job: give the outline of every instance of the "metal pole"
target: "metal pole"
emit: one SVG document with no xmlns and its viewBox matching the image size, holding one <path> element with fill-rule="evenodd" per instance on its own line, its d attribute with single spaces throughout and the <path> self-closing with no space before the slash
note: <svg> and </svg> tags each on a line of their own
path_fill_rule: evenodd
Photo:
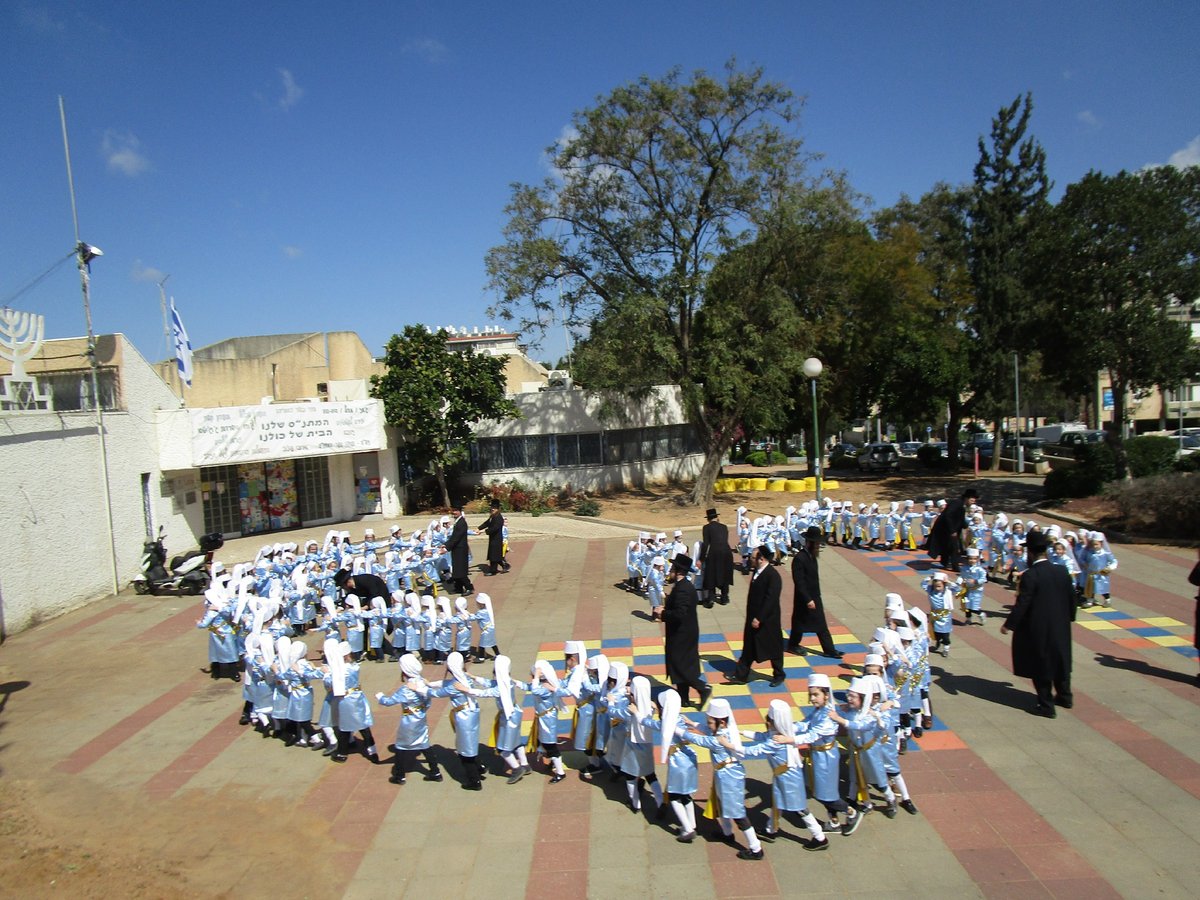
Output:
<svg viewBox="0 0 1200 900">
<path fill-rule="evenodd" d="M 1013 354 L 1015 377 L 1016 430 L 1016 450 L 1017 470 L 1018 474 L 1023 474 L 1024 470 L 1024 458 L 1023 445 L 1021 442 L 1021 413 L 1020 398 L 1019 375 L 1019 359 L 1018 355 L 1015 351 Z"/>
<path fill-rule="evenodd" d="M 817 399 L 817 389 L 816 378 L 810 379 L 812 392 L 813 420 L 813 442 L 815 463 L 814 468 L 816 483 L 816 499 L 820 503 L 823 499 L 822 488 L 822 463 L 821 442 L 818 424 Z"/>
<path fill-rule="evenodd" d="M 100 451 L 100 464 L 103 488 L 105 516 L 107 520 L 113 593 L 118 594 L 120 590 L 110 487 L 108 472 L 106 441 L 102 405 L 98 383 L 98 363 L 90 309 L 90 280 L 88 266 L 92 248 L 80 240 L 75 196 L 63 97 L 59 95 L 60 115 L 76 243 L 76 252 L 80 274 L 87 333 L 87 355 L 90 363 L 92 395 L 96 414 L 96 428 Z"/>
</svg>

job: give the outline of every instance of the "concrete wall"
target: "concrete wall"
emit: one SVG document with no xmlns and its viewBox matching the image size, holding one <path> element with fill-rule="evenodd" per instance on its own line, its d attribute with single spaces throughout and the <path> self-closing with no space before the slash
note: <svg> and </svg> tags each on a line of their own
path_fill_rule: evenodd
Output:
<svg viewBox="0 0 1200 900">
<path fill-rule="evenodd" d="M 697 476 L 703 462 L 703 455 L 694 454 L 685 456 L 635 463 L 601 466 L 562 466 L 546 469 L 494 470 L 459 479 L 467 486 L 490 484 L 516 479 L 526 484 L 547 482 L 556 487 L 568 487 L 575 491 L 595 492 L 667 482 L 692 480 Z"/>
<path fill-rule="evenodd" d="M 0 414 L 0 518 L 6 530 L 0 545 L 0 629 L 11 634 L 113 592 L 112 548 L 115 544 L 117 583 L 123 589 L 138 571 L 147 525 L 143 508 L 142 473 L 148 474 L 152 526 L 165 525 L 169 553 L 181 552 L 193 546 L 194 523 L 199 522 L 199 496 L 193 492 L 189 500 L 185 485 L 164 482 L 159 466 L 155 413 L 180 402 L 123 335 L 103 336 L 98 342 L 102 364 L 119 363 L 123 411 L 105 412 L 103 418 L 113 525 L 110 539 L 95 413 L 91 412 Z M 79 368 L 52 358 L 66 356 L 79 341 L 46 341 L 41 351 L 48 364 L 30 371 Z M 59 573 L 64 565 L 71 569 L 69 579 Z"/>
</svg>

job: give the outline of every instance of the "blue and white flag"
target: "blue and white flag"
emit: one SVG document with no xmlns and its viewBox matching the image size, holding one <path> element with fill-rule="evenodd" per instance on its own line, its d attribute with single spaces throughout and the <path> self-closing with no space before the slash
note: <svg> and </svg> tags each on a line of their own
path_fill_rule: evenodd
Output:
<svg viewBox="0 0 1200 900">
<path fill-rule="evenodd" d="M 186 331 L 172 297 L 170 301 L 170 318 L 172 335 L 174 342 L 177 367 L 182 381 L 187 387 L 191 387 L 193 371 L 192 360 L 192 348 Z"/>
</svg>

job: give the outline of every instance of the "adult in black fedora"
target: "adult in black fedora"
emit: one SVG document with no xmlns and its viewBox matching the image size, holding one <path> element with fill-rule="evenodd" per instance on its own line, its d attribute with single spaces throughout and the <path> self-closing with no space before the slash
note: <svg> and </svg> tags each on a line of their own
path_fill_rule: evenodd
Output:
<svg viewBox="0 0 1200 900">
<path fill-rule="evenodd" d="M 719 521 L 719 515 L 716 508 L 709 508 L 706 512 L 706 524 L 702 530 L 699 560 L 701 565 L 702 591 L 701 597 L 706 607 L 711 608 L 714 599 L 713 594 L 717 592 L 717 601 L 723 605 L 729 603 L 729 589 L 733 582 L 733 551 L 729 544 L 728 528 Z"/>
<path fill-rule="evenodd" d="M 794 557 L 791 565 L 794 588 L 794 597 L 791 621 L 791 630 L 787 648 L 791 652 L 802 653 L 801 640 L 806 633 L 815 633 L 820 641 L 822 656 L 839 659 L 844 655 L 836 647 L 831 637 L 824 612 L 819 579 L 818 560 L 820 547 L 824 539 L 821 529 L 816 525 L 808 527 L 804 534 L 804 542 Z"/>
<path fill-rule="evenodd" d="M 702 708 L 713 691 L 702 677 L 699 652 L 699 627 L 697 613 L 697 591 L 688 576 L 693 561 L 682 552 L 673 559 L 668 579 L 673 587 L 665 599 L 662 616 L 665 627 L 665 654 L 666 676 L 679 694 L 683 704 L 688 703 L 691 689 L 696 690 L 699 696 L 697 708 Z"/>
<path fill-rule="evenodd" d="M 781 629 L 780 599 L 782 579 L 777 569 L 769 564 L 773 555 L 768 546 L 762 545 L 751 553 L 751 581 L 748 589 L 742 653 L 737 662 L 734 674 L 726 679 L 727 683 L 744 684 L 749 680 L 752 666 L 757 662 L 770 661 L 772 668 L 771 686 L 781 685 L 787 679 L 783 664 L 784 644 Z"/>
</svg>

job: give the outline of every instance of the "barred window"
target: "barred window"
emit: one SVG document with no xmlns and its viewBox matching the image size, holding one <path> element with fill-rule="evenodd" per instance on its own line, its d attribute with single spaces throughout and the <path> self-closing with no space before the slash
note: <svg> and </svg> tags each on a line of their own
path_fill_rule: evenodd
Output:
<svg viewBox="0 0 1200 900">
<path fill-rule="evenodd" d="M 578 463 L 582 465 L 598 465 L 602 463 L 602 434 L 598 432 L 578 434 Z"/>
<path fill-rule="evenodd" d="M 43 391 L 52 393 L 54 410 L 62 412 L 95 410 L 93 397 L 91 373 L 88 369 L 48 373 L 41 373 L 36 376 Z M 122 409 L 118 374 L 115 368 L 99 368 L 96 373 L 103 411 L 114 411 Z"/>
<path fill-rule="evenodd" d="M 555 436 L 556 466 L 573 466 L 579 464 L 579 445 L 578 436 L 574 434 L 561 434 Z"/>
</svg>

